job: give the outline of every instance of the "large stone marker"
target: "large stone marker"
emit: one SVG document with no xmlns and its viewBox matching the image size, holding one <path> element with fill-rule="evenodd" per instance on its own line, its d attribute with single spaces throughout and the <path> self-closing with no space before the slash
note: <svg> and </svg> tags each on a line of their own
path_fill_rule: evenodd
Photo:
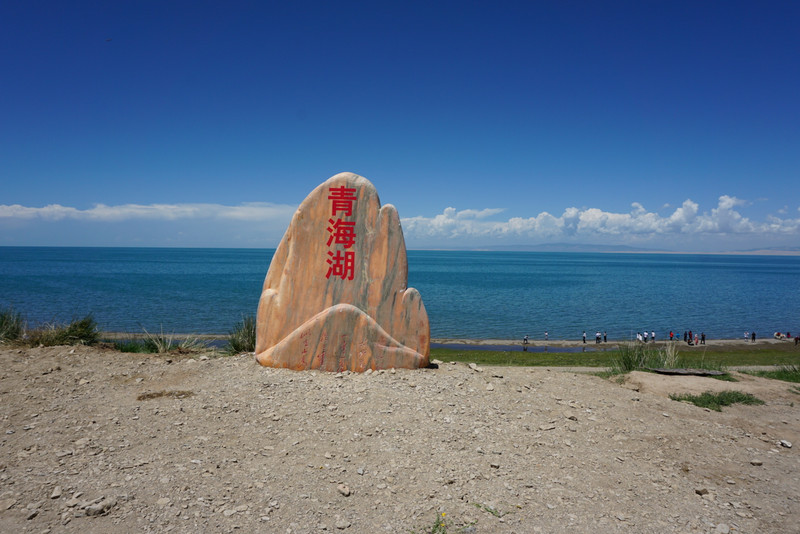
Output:
<svg viewBox="0 0 800 534">
<path fill-rule="evenodd" d="M 419 292 L 407 287 L 407 262 L 405 245 L 397 210 L 391 205 L 381 206 L 376 189 L 367 179 L 351 173 L 341 173 L 332 177 L 312 191 L 299 207 L 273 258 L 264 283 L 257 314 L 256 360 L 264 366 L 333 371 L 424 367 L 428 365 L 430 333 L 428 317 Z"/>
</svg>

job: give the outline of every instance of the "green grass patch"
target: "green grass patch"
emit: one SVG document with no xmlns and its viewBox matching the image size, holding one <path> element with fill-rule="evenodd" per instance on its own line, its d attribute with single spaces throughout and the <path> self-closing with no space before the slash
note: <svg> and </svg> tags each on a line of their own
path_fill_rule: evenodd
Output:
<svg viewBox="0 0 800 534">
<path fill-rule="evenodd" d="M 246 352 L 254 352 L 256 341 L 256 320 L 254 316 L 250 315 L 242 318 L 229 333 L 228 337 L 226 351 L 230 354 L 238 354 Z"/>
<path fill-rule="evenodd" d="M 31 331 L 26 332 L 25 342 L 31 346 L 80 345 L 90 345 L 98 342 L 100 333 L 97 328 L 97 324 L 91 314 L 89 314 L 81 319 L 75 319 L 66 325 L 53 323 L 44 325 Z"/>
<path fill-rule="evenodd" d="M 688 357 L 694 354 L 697 358 L 701 358 L 709 365 L 717 365 L 725 367 L 738 366 L 790 365 L 796 364 L 798 360 L 798 351 L 792 343 L 759 344 L 733 347 L 724 345 L 691 347 L 681 344 L 680 353 Z"/>
<path fill-rule="evenodd" d="M 768 371 L 742 371 L 748 374 L 755 376 L 784 381 L 795 383 L 800 383 L 800 366 L 796 365 L 784 365 L 777 369 Z"/>
<path fill-rule="evenodd" d="M 691 403 L 699 407 L 706 408 L 716 411 L 721 411 L 722 406 L 729 406 L 733 404 L 758 405 L 763 405 L 764 402 L 750 394 L 730 390 L 717 393 L 706 392 L 699 395 L 685 394 L 670 394 L 670 399 L 677 401 L 682 401 Z"/>
<path fill-rule="evenodd" d="M 24 330 L 24 321 L 20 312 L 16 312 L 10 307 L 0 310 L 0 343 L 11 342 L 16 342 L 22 337 Z"/>
<path fill-rule="evenodd" d="M 121 340 L 115 340 L 111 342 L 115 350 L 125 353 L 151 353 L 155 352 L 144 340 L 138 339 L 123 339 Z"/>
<path fill-rule="evenodd" d="M 722 347 L 687 346 L 677 342 L 672 344 L 667 343 L 649 344 L 633 343 L 638 347 L 631 349 L 622 344 L 612 350 L 579 352 L 541 352 L 476 350 L 445 348 L 431 348 L 430 357 L 447 363 L 453 361 L 491 366 L 540 366 L 563 367 L 597 367 L 602 376 L 608 377 L 637 368 L 693 368 L 724 371 L 731 366 L 788 365 L 797 361 L 797 351 L 787 344 L 754 345 L 743 349 Z M 727 381 L 736 381 L 728 373 L 714 378 Z"/>
</svg>

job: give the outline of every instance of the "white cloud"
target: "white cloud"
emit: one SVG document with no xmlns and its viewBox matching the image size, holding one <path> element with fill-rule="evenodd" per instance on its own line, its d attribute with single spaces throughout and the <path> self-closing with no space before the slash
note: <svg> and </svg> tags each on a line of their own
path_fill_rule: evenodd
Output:
<svg viewBox="0 0 800 534">
<path fill-rule="evenodd" d="M 500 213 L 506 210 L 502 208 L 488 208 L 481 210 L 474 210 L 468 209 L 457 212 L 456 217 L 459 219 L 467 219 L 471 218 L 478 219 L 483 219 Z"/>
<path fill-rule="evenodd" d="M 222 219 L 256 221 L 265 221 L 277 219 L 290 219 L 297 206 L 280 205 L 268 203 L 245 203 L 235 206 L 198 203 L 196 204 L 128 204 L 113 206 L 98 204 L 91 208 L 85 210 L 54 204 L 38 208 L 18 205 L 0 205 L 0 219 L 9 219 L 57 221 L 66 219 L 96 221 L 155 220 L 207 219 Z"/>
<path fill-rule="evenodd" d="M 678 208 L 667 218 L 665 227 L 674 232 L 687 231 L 696 219 L 699 207 L 699 205 L 689 199 L 688 199 L 683 202 L 683 204 Z"/>
<path fill-rule="evenodd" d="M 402 223 L 404 228 L 415 228 L 420 235 L 427 236 L 444 236 L 454 238 L 472 235 L 489 235 L 494 229 L 495 223 L 480 220 L 504 211 L 500 209 L 468 210 L 457 211 L 454 207 L 447 207 L 442 213 L 432 218 L 418 217 L 403 219 Z"/>
<path fill-rule="evenodd" d="M 457 210 L 450 206 L 440 214 L 433 217 L 414 217 L 402 219 L 404 231 L 411 240 L 429 241 L 436 238 L 448 240 L 459 238 L 482 238 L 488 244 L 488 239 L 505 238 L 522 238 L 538 241 L 558 239 L 575 240 L 579 239 L 624 242 L 628 238 L 641 241 L 660 236 L 666 236 L 757 235 L 784 235 L 800 232 L 800 219 L 768 217 L 764 222 L 751 221 L 736 211 L 737 207 L 747 205 L 746 201 L 723 194 L 718 201 L 718 205 L 709 212 L 701 213 L 697 203 L 688 198 L 667 217 L 648 211 L 638 202 L 633 203 L 629 213 L 608 212 L 597 208 L 581 208 L 569 207 L 558 217 L 544 211 L 530 218 L 513 217 L 505 221 L 484 220 L 503 210 Z"/>
<path fill-rule="evenodd" d="M 796 218 L 782 214 L 756 221 L 742 215 L 738 210 L 748 202 L 723 194 L 714 208 L 702 212 L 698 203 L 688 198 L 678 207 L 663 215 L 648 211 L 638 202 L 632 204 L 629 212 L 611 212 L 596 208 L 567 207 L 559 216 L 544 211 L 529 217 L 498 217 L 505 209 L 493 208 L 459 210 L 450 206 L 432 217 L 420 216 L 401 219 L 406 241 L 411 246 L 432 246 L 455 247 L 556 242 L 623 244 L 687 249 L 692 247 L 706 249 L 730 246 L 741 248 L 748 242 L 755 247 L 774 245 L 796 245 L 800 234 L 800 208 Z M 238 244 L 276 245 L 296 210 L 296 206 L 261 203 L 244 203 L 232 206 L 208 203 L 180 204 L 126 204 L 113 206 L 100 204 L 84 209 L 54 204 L 42 207 L 0 204 L 0 244 L 94 244 L 143 242 L 156 244 L 173 243 L 195 246 L 212 246 Z M 73 236 L 86 236 L 89 242 L 73 242 Z M 76 224 L 81 226 L 81 232 L 75 232 Z"/>
</svg>

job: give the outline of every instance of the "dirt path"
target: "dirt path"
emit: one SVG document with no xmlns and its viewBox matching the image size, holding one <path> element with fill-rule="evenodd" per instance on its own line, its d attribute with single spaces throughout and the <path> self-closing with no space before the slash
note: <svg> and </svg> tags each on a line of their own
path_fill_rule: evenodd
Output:
<svg viewBox="0 0 800 534">
<path fill-rule="evenodd" d="M 0 351 L 0 532 L 72 532 L 86 534 L 113 532 L 425 532 L 444 511 L 449 532 L 497 533 L 602 532 L 650 533 L 798 532 L 799 500 L 800 395 L 789 391 L 788 384 L 750 377 L 746 383 L 767 405 L 729 407 L 720 414 L 670 400 L 665 395 L 686 388 L 737 387 L 736 383 L 634 374 L 624 386 L 586 374 L 530 368 L 487 368 L 477 371 L 462 364 L 443 364 L 440 369 L 341 375 L 260 368 L 249 356 L 216 359 L 134 356 L 82 346 Z M 794 443 L 792 449 L 780 446 L 780 439 Z"/>
</svg>

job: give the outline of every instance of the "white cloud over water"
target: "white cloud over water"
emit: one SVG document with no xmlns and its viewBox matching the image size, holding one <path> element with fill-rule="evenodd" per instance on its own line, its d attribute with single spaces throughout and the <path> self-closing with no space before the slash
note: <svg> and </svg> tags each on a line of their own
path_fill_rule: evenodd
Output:
<svg viewBox="0 0 800 534">
<path fill-rule="evenodd" d="M 795 219 L 783 209 L 758 221 L 748 218 L 740 212 L 751 203 L 732 196 L 722 195 L 713 209 L 703 211 L 697 202 L 688 199 L 676 208 L 663 206 L 658 213 L 649 211 L 635 201 L 628 212 L 615 212 L 594 208 L 567 207 L 560 215 L 543 211 L 529 217 L 503 217 L 504 208 L 467 209 L 459 210 L 450 206 L 437 215 L 402 218 L 401 222 L 409 246 L 455 248 L 553 243 L 625 245 L 681 250 L 739 250 L 773 246 L 800 247 L 800 210 Z M 124 204 L 115 206 L 100 204 L 84 209 L 56 204 L 39 207 L 16 205 L 0 205 L 0 245 L 42 245 L 63 244 L 97 246 L 133 244 L 159 246 L 276 246 L 298 206 L 267 203 L 245 203 L 234 205 L 207 203 L 184 203 L 180 204 Z"/>
<path fill-rule="evenodd" d="M 716 207 L 707 212 L 701 212 L 699 204 L 688 199 L 670 213 L 664 215 L 648 211 L 639 203 L 633 203 L 628 213 L 609 212 L 596 208 L 566 208 L 560 216 L 545 212 L 529 217 L 513 217 L 506 220 L 488 220 L 472 216 L 476 213 L 497 214 L 503 210 L 457 210 L 451 207 L 432 217 L 417 216 L 403 219 L 402 223 L 407 237 L 427 242 L 438 240 L 454 241 L 460 238 L 482 239 L 486 245 L 498 239 L 520 242 L 525 241 L 538 243 L 563 239 L 568 241 L 625 243 L 628 238 L 641 243 L 660 236 L 714 236 L 725 235 L 762 237 L 777 236 L 797 236 L 800 229 L 800 218 L 793 219 L 770 216 L 763 222 L 751 220 L 741 215 L 737 208 L 747 205 L 746 201 L 723 194 L 719 199 Z"/>
<path fill-rule="evenodd" d="M 235 206 L 205 203 L 194 204 L 128 204 L 113 206 L 98 204 L 91 208 L 81 209 L 55 204 L 42 207 L 27 207 L 19 205 L 0 205 L 0 219 L 40 220 L 57 221 L 66 219 L 96 221 L 155 220 L 206 219 L 225 219 L 249 221 L 289 220 L 297 207 L 267 203 L 245 203 Z"/>
</svg>

